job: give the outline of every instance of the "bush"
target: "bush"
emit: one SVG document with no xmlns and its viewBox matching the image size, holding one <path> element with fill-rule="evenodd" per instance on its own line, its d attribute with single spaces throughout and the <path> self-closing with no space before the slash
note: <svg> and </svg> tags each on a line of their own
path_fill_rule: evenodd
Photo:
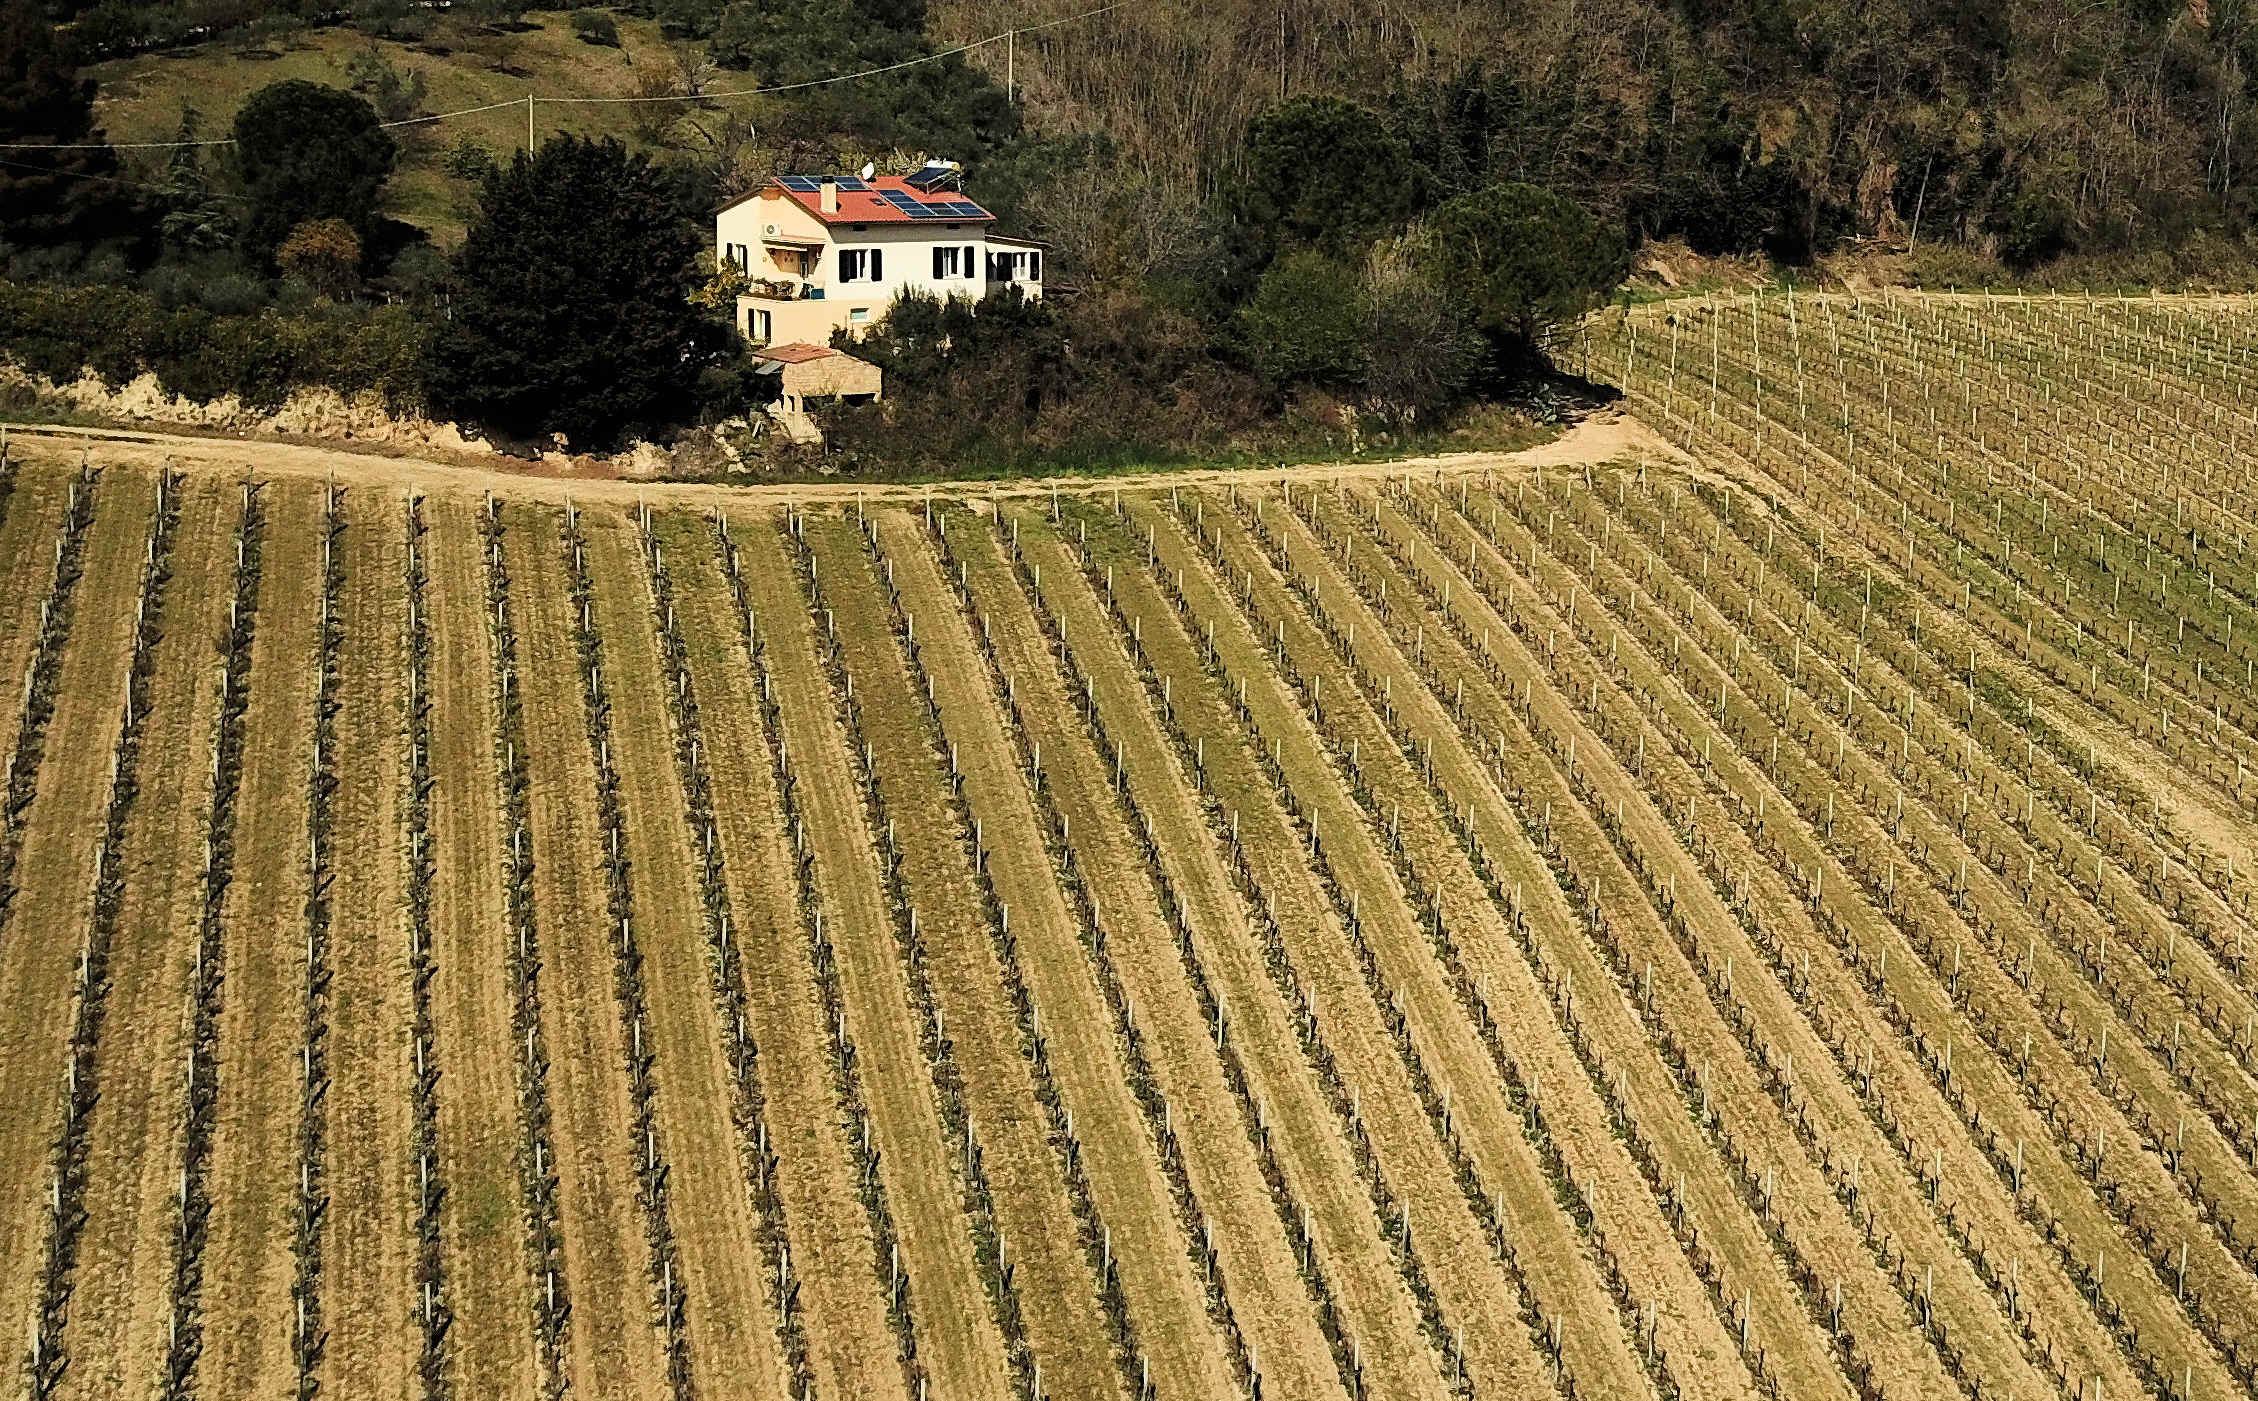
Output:
<svg viewBox="0 0 2258 1401">
<path fill-rule="evenodd" d="M 1253 365 L 1275 386 L 1304 382 L 1339 387 L 1352 385 L 1363 377 L 1369 358 L 1367 330 L 1356 276 L 1345 265 L 1315 250 L 1298 250 L 1285 254 L 1262 275 L 1253 298 L 1238 317 Z"/>
<path fill-rule="evenodd" d="M 457 139 L 444 155 L 442 162 L 444 170 L 454 178 L 476 184 L 483 184 L 496 171 L 497 163 L 492 152 L 475 138 L 467 133 Z"/>
<path fill-rule="evenodd" d="M 295 227 L 277 250 L 277 261 L 285 274 L 302 280 L 320 296 L 341 301 L 357 290 L 362 253 L 361 242 L 348 223 L 332 218 L 305 222 Z"/>
<path fill-rule="evenodd" d="M 1379 243 L 1369 256 L 1360 291 L 1364 316 L 1363 333 L 1370 344 L 1387 350 L 1371 357 L 1362 382 L 1369 404 L 1381 414 L 1404 425 L 1435 422 L 1463 400 L 1484 352 L 1483 338 L 1468 325 L 1465 311 L 1429 273 L 1432 260 L 1419 240 L 1409 238 Z"/>
<path fill-rule="evenodd" d="M 404 122 L 421 114 L 427 91 L 427 80 L 422 70 L 394 65 L 374 41 L 346 61 L 346 71 L 352 90 L 365 96 L 383 122 Z"/>
<path fill-rule="evenodd" d="M 264 307 L 272 297 L 270 284 L 246 272 L 229 253 L 211 252 L 161 261 L 142 275 L 141 284 L 161 308 L 198 307 L 211 312 L 230 315 L 248 314 Z"/>
<path fill-rule="evenodd" d="M 570 21 L 574 33 L 585 43 L 616 48 L 621 45 L 616 21 L 610 14 L 593 10 L 580 10 L 573 13 Z"/>
<path fill-rule="evenodd" d="M 121 0 L 104 0 L 79 16 L 70 32 L 80 55 L 87 59 L 125 55 L 147 43 L 152 29 L 151 15 L 147 9 Z"/>
</svg>

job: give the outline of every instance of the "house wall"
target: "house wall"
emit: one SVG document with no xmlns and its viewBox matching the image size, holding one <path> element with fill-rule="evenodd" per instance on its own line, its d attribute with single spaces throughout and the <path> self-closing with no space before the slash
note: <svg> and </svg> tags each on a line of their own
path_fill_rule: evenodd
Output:
<svg viewBox="0 0 2258 1401">
<path fill-rule="evenodd" d="M 724 210 L 716 216 L 717 255 L 730 244 L 745 244 L 753 250 L 754 276 L 780 277 L 794 275 L 773 266 L 762 266 L 767 225 L 776 224 L 780 236 L 829 242 L 823 222 L 771 187 L 762 189 L 756 197 Z M 820 267 L 816 276 L 821 280 Z"/>
<path fill-rule="evenodd" d="M 835 329 L 850 325 L 848 310 L 862 303 L 835 301 L 829 298 L 785 300 L 740 296 L 737 305 L 737 327 L 748 339 L 754 336 L 753 311 L 767 311 L 770 315 L 770 329 L 765 341 L 771 345 L 798 342 L 827 346 Z M 866 308 L 873 322 L 883 316 L 883 308 Z"/>
</svg>

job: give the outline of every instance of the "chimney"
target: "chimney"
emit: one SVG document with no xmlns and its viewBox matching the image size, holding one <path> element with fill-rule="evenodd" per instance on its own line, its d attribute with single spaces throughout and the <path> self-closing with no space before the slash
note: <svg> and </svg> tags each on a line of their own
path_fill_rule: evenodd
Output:
<svg viewBox="0 0 2258 1401">
<path fill-rule="evenodd" d="M 836 176 L 824 175 L 820 182 L 820 207 L 824 214 L 835 214 L 839 211 L 838 192 L 838 182 Z"/>
</svg>

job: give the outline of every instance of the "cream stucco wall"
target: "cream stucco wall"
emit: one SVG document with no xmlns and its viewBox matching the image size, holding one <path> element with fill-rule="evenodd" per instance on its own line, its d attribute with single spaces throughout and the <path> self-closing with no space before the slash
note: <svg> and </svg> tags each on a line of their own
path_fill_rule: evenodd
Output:
<svg viewBox="0 0 2258 1401">
<path fill-rule="evenodd" d="M 737 302 L 737 328 L 749 338 L 758 338 L 769 344 L 805 343 L 828 345 L 835 328 L 850 324 L 861 325 L 869 323 L 849 323 L 847 312 L 859 306 L 868 312 L 868 322 L 882 318 L 884 308 L 826 298 L 786 300 L 742 295 Z M 756 337 L 756 323 L 752 317 L 757 310 L 769 313 L 768 335 Z"/>
</svg>

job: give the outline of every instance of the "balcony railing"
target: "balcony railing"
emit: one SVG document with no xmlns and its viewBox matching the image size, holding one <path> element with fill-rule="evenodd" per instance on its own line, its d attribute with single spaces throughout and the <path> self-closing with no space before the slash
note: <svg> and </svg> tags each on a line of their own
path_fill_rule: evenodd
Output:
<svg viewBox="0 0 2258 1401">
<path fill-rule="evenodd" d="M 822 286 L 807 282 L 785 279 L 754 279 L 751 284 L 750 295 L 766 299 L 787 301 L 825 299 L 825 290 Z"/>
</svg>

